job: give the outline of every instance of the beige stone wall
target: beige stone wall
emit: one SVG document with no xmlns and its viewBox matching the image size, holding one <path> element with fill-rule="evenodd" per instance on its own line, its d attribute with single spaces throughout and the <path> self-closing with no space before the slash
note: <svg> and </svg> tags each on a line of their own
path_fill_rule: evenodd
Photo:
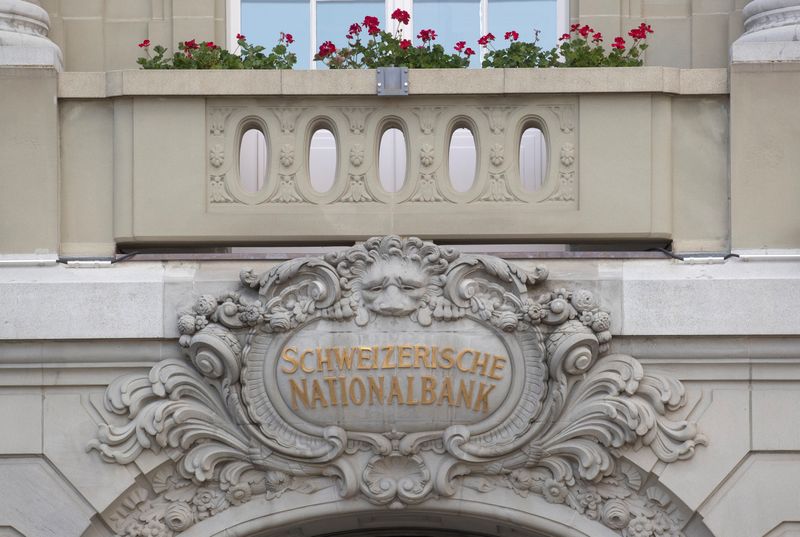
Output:
<svg viewBox="0 0 800 537">
<path fill-rule="evenodd" d="M 800 109 L 798 105 L 798 89 L 800 85 L 800 62 L 782 63 L 734 63 L 731 74 L 731 164 L 731 206 L 733 247 L 737 249 L 795 249 L 800 248 L 800 181 Z"/>
<path fill-rule="evenodd" d="M 179 42 L 193 38 L 224 43 L 226 35 L 225 20 L 225 0 L 42 0 L 41 5 L 47 10 L 51 21 L 50 38 L 60 46 L 64 55 L 65 70 L 74 71 L 105 71 L 137 67 L 135 61 L 142 53 L 136 45 L 144 39 L 149 39 L 155 44 L 160 44 L 171 49 Z"/>
</svg>

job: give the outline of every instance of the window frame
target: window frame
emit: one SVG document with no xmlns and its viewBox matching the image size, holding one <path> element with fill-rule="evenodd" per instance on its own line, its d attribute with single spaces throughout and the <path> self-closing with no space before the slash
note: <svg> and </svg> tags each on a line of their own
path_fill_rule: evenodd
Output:
<svg viewBox="0 0 800 537">
<path fill-rule="evenodd" d="M 241 33 L 241 0 L 226 0 L 226 42 L 228 50 L 235 50 L 237 46 L 236 34 Z M 310 17 L 309 28 L 310 48 L 309 53 L 309 69 L 317 69 L 317 63 L 313 59 L 318 47 L 317 38 L 317 4 L 329 1 L 342 1 L 340 0 L 308 0 Z M 396 31 L 399 23 L 391 19 L 391 13 L 398 8 L 408 11 L 411 15 L 411 22 L 409 26 L 409 35 L 414 35 L 413 24 L 414 20 L 413 7 L 414 0 L 384 0 L 385 8 L 384 21 L 388 21 L 387 28 L 391 31 Z M 569 24 L 569 0 L 556 0 L 556 35 L 566 34 Z M 480 34 L 484 35 L 488 32 L 489 22 L 489 0 L 479 0 L 479 18 Z M 483 60 L 485 48 L 479 46 L 479 61 Z"/>
</svg>

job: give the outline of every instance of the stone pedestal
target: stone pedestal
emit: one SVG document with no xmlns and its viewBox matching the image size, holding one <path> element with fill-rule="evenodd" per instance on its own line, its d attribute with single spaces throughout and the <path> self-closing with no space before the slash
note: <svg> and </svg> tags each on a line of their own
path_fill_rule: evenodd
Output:
<svg viewBox="0 0 800 537">
<path fill-rule="evenodd" d="M 30 2 L 15 0 L 0 0 L 0 115 L 3 127 L 0 131 L 0 185 L 5 193 L 0 200 L 0 261 L 41 261 L 57 256 L 59 240 L 59 158 L 57 87 L 57 74 L 62 68 L 61 50 L 46 37 L 49 29 L 49 17 L 41 7 Z"/>
<path fill-rule="evenodd" d="M 60 71 L 63 67 L 62 55 L 60 48 L 47 37 L 49 29 L 49 16 L 43 8 L 31 2 L 19 0 L 0 0 L 0 66 L 45 66 L 52 67 Z"/>
<path fill-rule="evenodd" d="M 738 251 L 755 250 L 773 252 L 800 249 L 800 220 L 796 208 L 800 202 L 800 155 L 796 149 L 800 133 L 800 109 L 797 96 L 800 85 L 800 0 L 755 0 L 744 7 L 745 33 L 732 45 L 731 62 L 731 183 L 732 248 Z"/>
</svg>

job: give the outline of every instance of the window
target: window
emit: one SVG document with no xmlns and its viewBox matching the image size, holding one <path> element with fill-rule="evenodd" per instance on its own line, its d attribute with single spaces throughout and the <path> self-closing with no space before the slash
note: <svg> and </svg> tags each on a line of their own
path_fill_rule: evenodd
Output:
<svg viewBox="0 0 800 537">
<path fill-rule="evenodd" d="M 247 35 L 248 41 L 270 47 L 277 41 L 280 32 L 291 33 L 295 39 L 293 49 L 298 55 L 297 69 L 322 68 L 321 63 L 312 61 L 320 43 L 328 39 L 341 45 L 351 22 L 362 20 L 365 15 L 378 15 L 384 28 L 392 11 L 397 8 L 405 9 L 412 14 L 410 33 L 414 37 L 420 29 L 432 28 L 437 31 L 439 42 L 449 49 L 459 40 L 466 40 L 470 46 L 478 50 L 477 39 L 487 32 L 493 33 L 502 44 L 504 32 L 513 29 L 519 31 L 522 39 L 531 40 L 534 29 L 540 30 L 540 44 L 547 48 L 555 46 L 557 37 L 568 30 L 568 0 L 227 0 L 228 30 L 228 48 L 236 49 L 236 33 Z M 470 67 L 479 67 L 481 58 L 475 56 Z"/>
</svg>

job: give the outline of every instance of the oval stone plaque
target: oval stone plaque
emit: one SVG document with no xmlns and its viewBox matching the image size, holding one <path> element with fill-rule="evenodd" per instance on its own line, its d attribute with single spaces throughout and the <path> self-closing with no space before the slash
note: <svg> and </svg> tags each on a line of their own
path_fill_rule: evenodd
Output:
<svg viewBox="0 0 800 537">
<path fill-rule="evenodd" d="M 336 425 L 351 431 L 378 432 L 392 431 L 415 432 L 443 429 L 454 424 L 470 425 L 486 419 L 500 407 L 509 393 L 513 369 L 509 349 L 493 330 L 475 321 L 467 319 L 424 327 L 406 318 L 379 317 L 364 328 L 351 323 L 323 320 L 313 323 L 270 345 L 264 356 L 265 390 L 274 379 L 283 402 L 277 406 L 288 422 L 296 421 L 285 415 L 287 411 L 305 421 L 318 426 Z"/>
</svg>

